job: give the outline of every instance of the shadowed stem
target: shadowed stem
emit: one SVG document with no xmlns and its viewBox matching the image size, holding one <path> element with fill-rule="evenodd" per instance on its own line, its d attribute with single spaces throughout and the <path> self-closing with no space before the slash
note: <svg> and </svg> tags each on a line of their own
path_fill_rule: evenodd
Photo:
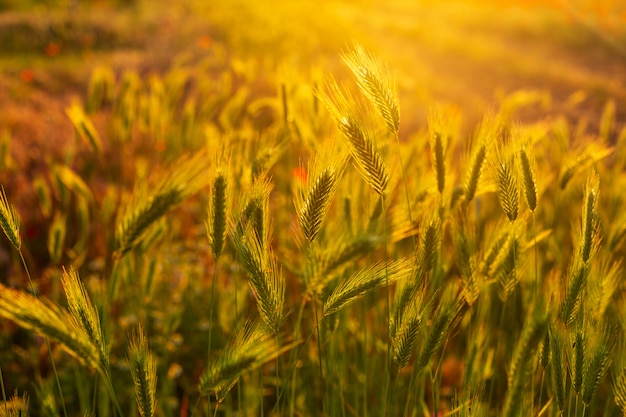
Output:
<svg viewBox="0 0 626 417">
<path fill-rule="evenodd" d="M 64 417 L 68 417 L 68 416 L 62 389 L 55 362 L 51 348 L 49 340 L 47 336 L 44 337 L 46 343 L 47 349 L 51 360 L 51 364 L 55 378 L 58 391 L 61 398 L 61 402 L 63 410 Z M 21 250 L 18 250 L 22 264 L 26 273 L 29 283 L 31 291 L 34 297 L 38 298 L 37 294 L 34 287 L 29 270 L 22 252 Z M 4 387 L 3 389 L 3 395 L 4 393 Z M 5 406 L 6 404 L 6 398 L 5 400 Z"/>
<path fill-rule="evenodd" d="M 2 370 L 0 365 L 0 387 L 2 391 L 2 396 L 3 396 L 5 415 L 8 416 L 9 416 L 7 401 L 6 393 L 4 384 L 3 379 Z"/>
<path fill-rule="evenodd" d="M 319 321 L 317 310 L 317 296 L 315 292 L 314 295 L 313 304 L 317 336 L 319 371 L 321 383 L 322 397 L 322 403 L 323 415 L 326 415 L 325 388 L 324 378 L 323 371 L 323 351 L 322 353 L 321 335 Z"/>
<path fill-rule="evenodd" d="M 213 269 L 211 286 L 210 301 L 209 325 L 208 344 L 208 364 L 210 365 L 211 358 L 212 342 L 213 317 L 213 315 L 215 298 L 214 300 L 215 289 L 218 271 L 218 262 L 220 256 L 216 257 Z"/>
</svg>

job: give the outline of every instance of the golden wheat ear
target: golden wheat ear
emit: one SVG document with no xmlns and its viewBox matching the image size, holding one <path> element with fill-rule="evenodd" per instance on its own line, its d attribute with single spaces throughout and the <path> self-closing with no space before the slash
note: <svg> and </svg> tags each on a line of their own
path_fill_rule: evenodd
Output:
<svg viewBox="0 0 626 417">
<path fill-rule="evenodd" d="M 4 402 L 0 407 L 0 416 L 5 417 L 29 417 L 29 398 L 26 392 L 21 396 L 18 395 L 17 388 L 11 398 Z"/>
<path fill-rule="evenodd" d="M 25 329 L 47 337 L 60 343 L 64 350 L 79 361 L 83 365 L 89 368 L 98 369 L 101 363 L 101 355 L 98 348 L 82 329 L 74 317 L 61 307 L 45 299 L 39 299 L 30 294 L 0 285 L 0 315 L 16 323 Z"/>
<path fill-rule="evenodd" d="M 148 342 L 142 327 L 140 325 L 137 330 L 131 337 L 128 349 L 128 360 L 131 373 L 135 387 L 135 394 L 139 413 L 141 417 L 153 417 L 156 409 L 156 397 L 157 371 L 156 362 L 148 346 Z"/>
<path fill-rule="evenodd" d="M 109 356 L 108 347 L 101 324 L 98 312 L 92 303 L 88 295 L 85 287 L 79 277 L 78 273 L 72 268 L 68 271 L 64 269 L 62 274 L 61 281 L 68 303 L 69 311 L 77 324 L 87 338 L 98 350 L 100 368 L 107 370 L 109 363 Z"/>
<path fill-rule="evenodd" d="M 333 142 L 329 140 L 314 154 L 308 168 L 304 181 L 295 181 L 294 186 L 294 203 L 304 235 L 309 243 L 314 241 L 321 229 L 323 221 L 327 215 L 344 170 L 346 160 L 346 156 L 342 150 L 337 148 Z"/>
<path fill-rule="evenodd" d="M 3 187 L 0 187 L 0 223 L 5 235 L 13 246 L 19 251 L 21 248 L 21 239 L 19 231 L 20 225 L 19 216 L 13 207 L 9 204 Z"/>
<path fill-rule="evenodd" d="M 399 132 L 400 120 L 400 114 L 397 83 L 396 79 L 387 66 L 381 59 L 366 51 L 362 46 L 355 44 L 350 50 L 342 55 L 343 60 L 353 73 L 356 79 L 358 87 L 371 103 L 381 116 L 388 129 L 393 135 L 397 136 Z"/>
<path fill-rule="evenodd" d="M 269 249 L 264 249 L 255 231 L 251 228 L 247 228 L 246 233 L 235 237 L 233 242 L 240 260 L 248 276 L 250 285 L 256 299 L 259 312 L 261 317 L 270 330 L 275 334 L 280 330 L 286 318 L 286 303 L 285 299 L 286 283 L 275 256 Z"/>
<path fill-rule="evenodd" d="M 260 320 L 249 320 L 237 334 L 228 347 L 224 349 L 219 357 L 209 365 L 208 369 L 200 376 L 199 390 L 201 395 L 209 395 L 215 392 L 218 402 L 222 402 L 226 395 L 242 375 L 255 369 L 294 347 L 295 343 L 280 347 L 275 344 L 275 338 Z"/>
<path fill-rule="evenodd" d="M 325 103 L 338 128 L 345 138 L 357 169 L 366 183 L 370 185 L 380 196 L 385 194 L 389 180 L 389 174 L 387 166 L 369 129 L 364 121 L 365 110 L 358 103 L 350 101 L 334 79 L 330 79 L 327 84 L 326 92 L 319 95 Z"/>
<path fill-rule="evenodd" d="M 417 291 L 416 296 L 409 299 L 400 298 L 395 307 L 396 313 L 393 318 L 391 325 L 392 345 L 394 349 L 394 360 L 399 368 L 407 366 L 416 349 L 418 336 L 423 322 L 423 317 L 421 312 L 423 297 L 423 292 Z"/>
<path fill-rule="evenodd" d="M 197 192 L 208 184 L 206 172 L 208 168 L 207 157 L 204 152 L 192 157 L 184 157 L 175 163 L 173 171 L 161 173 L 156 185 L 150 191 L 146 187 L 136 194 L 133 202 L 126 207 L 116 230 L 116 238 L 115 249 L 117 257 L 122 257 L 138 245 L 145 237 L 151 226 L 186 199 Z"/>
<path fill-rule="evenodd" d="M 339 311 L 349 304 L 391 283 L 407 277 L 411 274 L 414 260 L 403 259 L 393 261 L 379 262 L 358 271 L 349 277 L 340 281 L 324 303 L 323 310 L 323 315 L 328 316 Z"/>
</svg>

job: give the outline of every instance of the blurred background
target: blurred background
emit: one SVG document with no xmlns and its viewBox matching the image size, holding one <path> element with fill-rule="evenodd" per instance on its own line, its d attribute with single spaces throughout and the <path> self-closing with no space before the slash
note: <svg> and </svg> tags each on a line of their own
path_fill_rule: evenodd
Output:
<svg viewBox="0 0 626 417">
<path fill-rule="evenodd" d="M 197 65 L 197 71 L 206 71 L 206 79 L 218 82 L 215 67 L 226 67 L 257 96 L 275 96 L 279 84 L 315 85 L 331 72 L 340 78 L 345 71 L 338 54 L 356 41 L 384 59 L 397 74 L 400 90 L 403 138 L 424 127 L 428 107 L 437 102 L 458 106 L 465 116 L 465 126 L 474 126 L 485 111 L 518 100 L 527 104 L 517 116 L 522 120 L 547 118 L 562 114 L 574 124 L 589 124 L 592 131 L 608 101 L 614 104 L 618 125 L 626 118 L 626 2 L 615 0 L 301 0 L 150 1 L 0 0 L 0 130 L 6 130 L 26 148 L 14 150 L 32 161 L 63 148 L 57 145 L 72 136 L 72 128 L 64 110 L 74 100 L 84 100 L 90 75 L 95 67 L 109 66 L 118 74 L 129 68 L 143 75 L 160 74 L 175 66 Z"/>
</svg>

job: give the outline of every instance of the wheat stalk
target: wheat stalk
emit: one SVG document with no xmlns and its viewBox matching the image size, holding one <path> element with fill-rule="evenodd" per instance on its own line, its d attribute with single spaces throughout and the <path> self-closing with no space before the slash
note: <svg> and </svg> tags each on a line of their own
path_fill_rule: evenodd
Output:
<svg viewBox="0 0 626 417">
<path fill-rule="evenodd" d="M 342 55 L 344 61 L 353 73 L 360 89 L 363 93 L 373 105 L 384 121 L 387 127 L 392 134 L 397 136 L 399 132 L 400 120 L 399 102 L 397 90 L 397 83 L 395 78 L 389 69 L 382 60 L 367 52 L 362 46 L 355 44 L 352 49 Z"/>
<path fill-rule="evenodd" d="M 550 344 L 552 356 L 551 366 L 555 395 L 559 409 L 563 412 L 565 403 L 565 387 L 563 367 L 563 354 L 561 338 L 556 331 L 552 330 L 551 333 L 551 339 Z"/>
<path fill-rule="evenodd" d="M 136 332 L 131 337 L 128 349 L 128 361 L 135 388 L 135 394 L 139 413 L 141 417 L 150 417 L 154 416 L 156 409 L 156 405 L 157 369 L 156 362 L 148 346 L 148 342 L 142 327 L 140 325 Z"/>
</svg>

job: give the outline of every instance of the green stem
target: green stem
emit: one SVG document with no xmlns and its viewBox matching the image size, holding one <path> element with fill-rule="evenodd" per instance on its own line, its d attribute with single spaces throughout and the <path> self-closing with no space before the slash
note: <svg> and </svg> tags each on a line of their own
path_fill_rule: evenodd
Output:
<svg viewBox="0 0 626 417">
<path fill-rule="evenodd" d="M 0 387 L 2 391 L 2 393 L 4 404 L 5 415 L 8 416 L 9 416 L 7 400 L 5 388 L 3 380 L 3 378 L 1 366 L 0 367 Z"/>
<path fill-rule="evenodd" d="M 318 352 L 318 356 L 319 372 L 321 381 L 322 399 L 322 403 L 323 415 L 326 416 L 325 388 L 323 372 L 323 355 L 321 339 L 321 335 L 319 321 L 317 311 L 317 296 L 314 292 L 314 297 L 313 304 L 315 320 L 317 336 Z"/>
<path fill-rule="evenodd" d="M 110 376 L 110 370 L 106 369 L 101 371 L 104 380 L 111 399 L 115 407 L 117 412 L 120 417 L 124 416 L 119 403 L 117 399 L 117 396 L 113 387 L 112 382 Z"/>
<path fill-rule="evenodd" d="M 59 376 L 57 370 L 56 365 L 51 348 L 49 340 L 47 336 L 44 337 L 53 370 L 58 391 L 61 398 L 61 402 L 63 410 L 64 417 L 68 417 L 67 411 Z M 22 251 L 18 250 L 22 264 L 26 273 L 29 283 L 31 291 L 34 297 L 38 299 L 37 293 L 34 287 L 30 273 L 24 257 Z"/>
<path fill-rule="evenodd" d="M 208 362 L 209 366 L 211 361 L 212 341 L 213 317 L 214 304 L 215 298 L 214 298 L 218 269 L 218 263 L 219 257 L 216 257 L 213 270 L 210 297 L 209 327 L 208 342 L 208 357 L 207 355 Z"/>
<path fill-rule="evenodd" d="M 295 349 L 293 349 L 290 354 L 290 360 L 289 362 L 292 369 L 291 384 L 290 412 L 289 416 L 294 416 L 295 410 L 295 401 L 296 387 L 297 371 L 296 373 L 297 365 L 297 361 L 294 362 Z M 303 315 L 306 303 L 306 297 L 303 297 L 299 310 L 295 328 L 294 333 L 294 341 L 297 341 L 299 338 L 300 328 Z"/>
<path fill-rule="evenodd" d="M 387 234 L 387 229 L 385 215 L 385 202 L 384 195 L 381 195 L 381 207 L 382 205 L 381 216 L 383 227 L 384 255 L 385 267 L 386 307 L 385 305 L 386 314 L 387 340 L 387 360 L 385 372 L 384 411 L 384 415 L 387 416 L 389 411 L 389 398 L 391 390 L 391 343 L 390 308 L 390 291 L 389 284 L 388 261 Z"/>
</svg>

